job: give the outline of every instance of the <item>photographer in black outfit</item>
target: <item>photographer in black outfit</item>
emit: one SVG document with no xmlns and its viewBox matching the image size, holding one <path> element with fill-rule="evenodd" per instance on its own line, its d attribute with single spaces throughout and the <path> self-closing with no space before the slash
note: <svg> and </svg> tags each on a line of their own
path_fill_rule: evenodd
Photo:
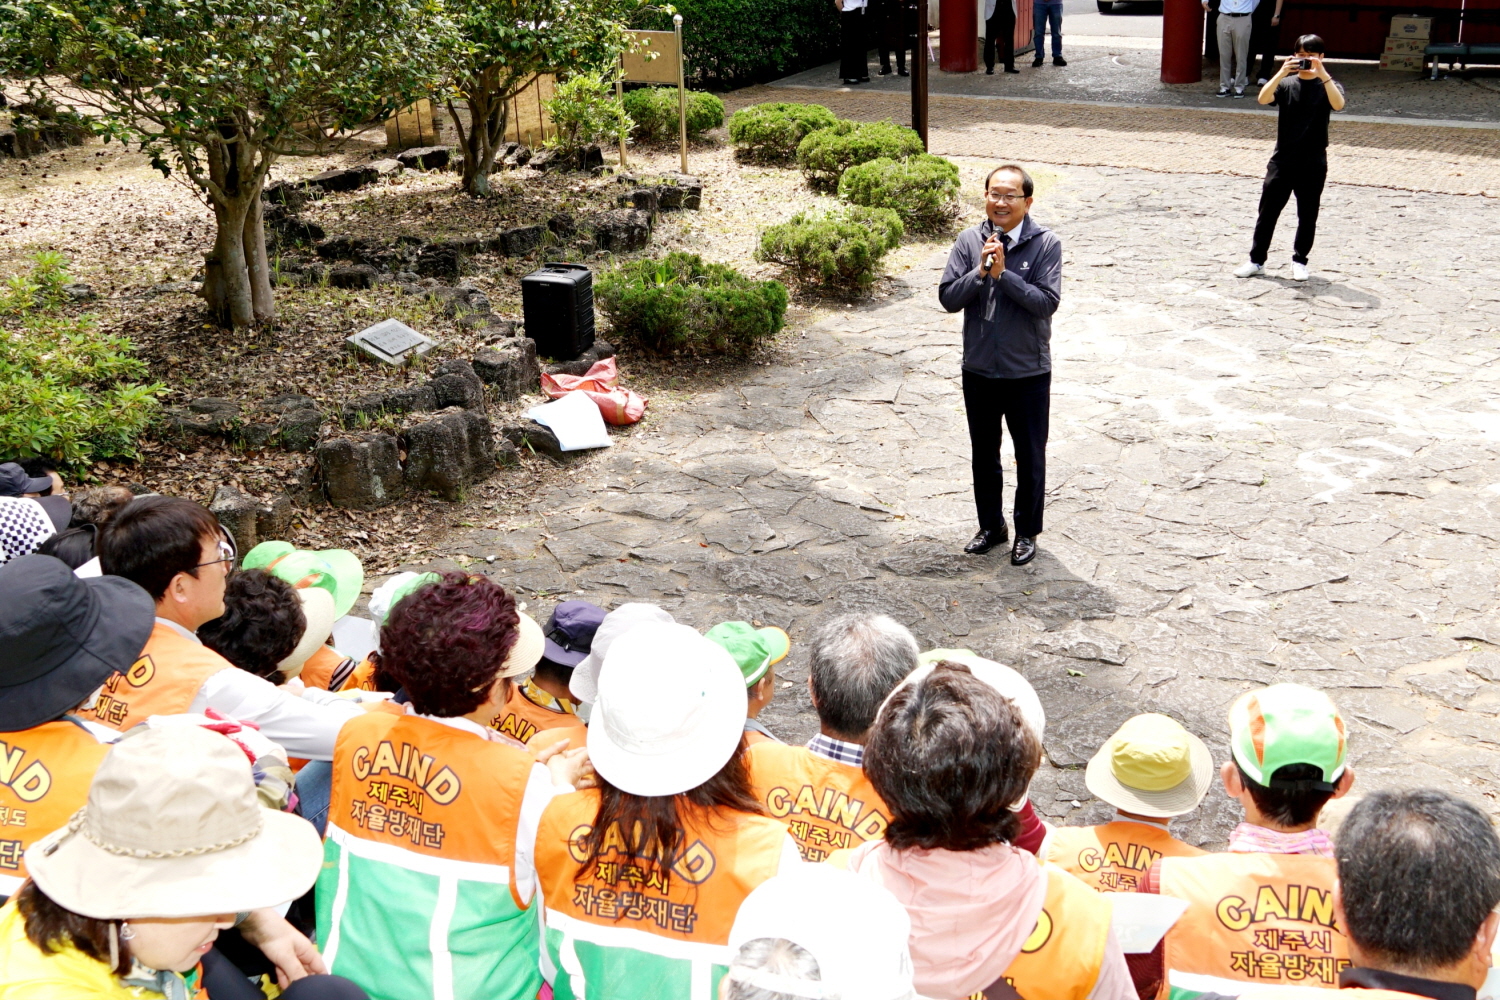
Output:
<svg viewBox="0 0 1500 1000">
<path fill-rule="evenodd" d="M 1262 88 L 1257 98 L 1260 105 L 1276 104 L 1279 109 L 1277 146 L 1268 164 L 1249 260 L 1233 272 L 1243 278 L 1262 274 L 1279 215 L 1292 195 L 1297 199 L 1298 225 L 1294 243 L 1292 278 L 1300 281 L 1309 278 L 1308 257 L 1314 241 L 1321 194 L 1326 178 L 1330 112 L 1343 110 L 1345 103 L 1342 87 L 1331 78 L 1323 64 L 1324 42 L 1318 35 L 1303 35 L 1297 40 L 1296 52 Z"/>
</svg>

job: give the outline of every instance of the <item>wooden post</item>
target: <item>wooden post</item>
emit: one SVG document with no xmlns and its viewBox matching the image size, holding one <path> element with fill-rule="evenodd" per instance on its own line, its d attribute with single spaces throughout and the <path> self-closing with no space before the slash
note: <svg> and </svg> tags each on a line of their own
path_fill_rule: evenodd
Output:
<svg viewBox="0 0 1500 1000">
<path fill-rule="evenodd" d="M 619 154 L 620 168 L 623 172 L 627 167 L 627 136 L 622 128 L 619 138 Z M 623 108 L 623 87 L 624 71 L 623 54 L 619 62 L 619 69 L 615 87 L 617 100 Z"/>
<path fill-rule="evenodd" d="M 912 128 L 919 134 L 925 151 L 928 147 L 928 66 L 927 49 L 928 45 L 927 0 L 902 0 L 910 6 L 915 20 L 914 49 L 912 53 L 910 85 Z"/>
<path fill-rule="evenodd" d="M 676 37 L 678 61 L 679 112 L 680 136 L 680 150 L 681 172 L 687 175 L 688 169 L 686 121 L 685 112 L 685 55 L 683 49 L 682 27 L 683 19 L 679 13 L 673 16 L 674 32 Z"/>
</svg>

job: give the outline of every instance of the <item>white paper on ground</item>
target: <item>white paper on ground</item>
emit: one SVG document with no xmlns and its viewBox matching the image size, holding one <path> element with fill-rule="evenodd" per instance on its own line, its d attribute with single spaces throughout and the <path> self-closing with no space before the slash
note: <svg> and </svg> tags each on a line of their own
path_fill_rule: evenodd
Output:
<svg viewBox="0 0 1500 1000">
<path fill-rule="evenodd" d="M 526 415 L 531 419 L 551 429 L 557 438 L 563 451 L 585 450 L 612 446 L 601 412 L 591 398 L 585 392 L 570 392 L 559 399 L 530 409 Z"/>
<path fill-rule="evenodd" d="M 1119 892 L 1105 894 L 1113 906 L 1112 925 L 1123 952 L 1127 954 L 1149 954 L 1188 907 L 1187 901 L 1175 897 L 1144 893 Z"/>
<path fill-rule="evenodd" d="M 332 629 L 332 644 L 343 656 L 351 658 L 357 662 L 361 661 L 372 651 L 378 648 L 379 631 L 374 621 L 369 619 L 352 615 L 346 615 L 335 622 Z"/>
</svg>

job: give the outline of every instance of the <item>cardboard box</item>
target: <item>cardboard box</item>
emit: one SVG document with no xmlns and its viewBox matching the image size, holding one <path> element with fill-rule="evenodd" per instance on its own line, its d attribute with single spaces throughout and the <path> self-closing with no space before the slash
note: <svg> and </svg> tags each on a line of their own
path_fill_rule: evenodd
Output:
<svg viewBox="0 0 1500 1000">
<path fill-rule="evenodd" d="M 1384 55 L 1408 55 L 1413 54 L 1420 55 L 1424 54 L 1428 41 L 1424 39 L 1391 36 L 1385 40 Z"/>
<path fill-rule="evenodd" d="M 1378 67 L 1382 70 L 1413 72 L 1421 72 L 1423 68 L 1423 56 L 1419 54 L 1412 55 L 1402 54 L 1392 55 L 1388 54 L 1382 56 Z"/>
<path fill-rule="evenodd" d="M 1430 39 L 1432 17 L 1406 17 L 1398 16 L 1392 18 L 1390 32 L 1390 36 L 1426 40 Z"/>
</svg>

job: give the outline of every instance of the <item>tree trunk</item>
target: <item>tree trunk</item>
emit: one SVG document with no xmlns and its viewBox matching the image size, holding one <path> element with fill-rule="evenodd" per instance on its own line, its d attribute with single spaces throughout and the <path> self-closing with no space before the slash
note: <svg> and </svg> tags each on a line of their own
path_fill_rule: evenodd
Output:
<svg viewBox="0 0 1500 1000">
<path fill-rule="evenodd" d="M 469 126 L 466 131 L 459 123 L 459 137 L 464 150 L 464 162 L 461 184 L 466 193 L 479 197 L 489 194 L 491 189 L 489 180 L 500 144 L 503 139 L 507 125 L 509 105 L 503 94 L 498 93 L 488 85 L 493 74 L 487 72 L 465 93 L 469 110 Z M 450 101 L 449 108 L 451 117 L 457 124 L 459 120 Z"/>
<path fill-rule="evenodd" d="M 260 191 L 260 184 L 256 184 L 246 213 L 243 231 L 243 251 L 246 259 L 253 317 L 256 324 L 268 323 L 274 319 L 275 311 L 269 264 L 266 247 Z"/>
<path fill-rule="evenodd" d="M 271 158 L 263 154 L 258 165 L 255 151 L 231 122 L 221 128 L 226 141 L 210 144 L 206 150 L 209 170 L 209 199 L 216 218 L 215 248 L 205 263 L 205 280 L 201 293 L 215 322 L 240 331 L 274 319 L 274 304 L 265 242 L 260 193 Z"/>
<path fill-rule="evenodd" d="M 216 227 L 214 250 L 206 263 L 203 293 L 213 320 L 222 326 L 243 329 L 254 326 L 255 318 L 249 271 L 245 253 L 245 229 L 250 207 L 249 200 L 242 197 L 231 200 L 213 199 Z"/>
</svg>

